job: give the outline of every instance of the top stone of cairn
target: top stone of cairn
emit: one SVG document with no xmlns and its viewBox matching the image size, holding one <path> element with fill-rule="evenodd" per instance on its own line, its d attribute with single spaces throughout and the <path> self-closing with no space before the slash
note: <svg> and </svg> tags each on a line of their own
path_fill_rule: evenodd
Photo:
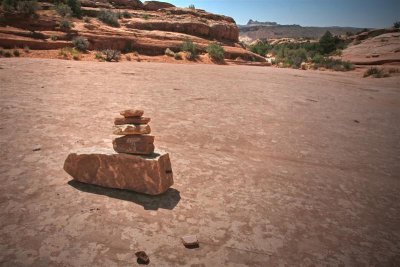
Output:
<svg viewBox="0 0 400 267">
<path fill-rule="evenodd" d="M 133 109 L 130 109 L 122 111 L 119 113 L 126 118 L 135 117 L 141 117 L 144 113 L 144 111 L 143 110 Z"/>
</svg>

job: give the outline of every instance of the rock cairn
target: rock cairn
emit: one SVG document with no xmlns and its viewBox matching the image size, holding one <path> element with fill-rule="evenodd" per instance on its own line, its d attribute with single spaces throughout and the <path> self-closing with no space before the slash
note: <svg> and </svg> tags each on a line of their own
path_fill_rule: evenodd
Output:
<svg viewBox="0 0 400 267">
<path fill-rule="evenodd" d="M 143 117 L 143 110 L 126 110 L 119 113 L 124 117 L 116 118 L 114 122 L 115 126 L 114 134 L 123 136 L 114 139 L 113 144 L 114 150 L 110 148 L 89 147 L 80 149 L 70 153 L 64 163 L 64 170 L 76 180 L 80 182 L 113 188 L 125 189 L 152 195 L 158 195 L 167 191 L 169 187 L 173 185 L 173 174 L 169 154 L 160 150 L 154 151 L 154 136 L 150 135 L 151 131 L 149 124 L 150 118 Z"/>
<path fill-rule="evenodd" d="M 115 127 L 114 134 L 117 135 L 123 135 L 122 137 L 114 138 L 113 141 L 113 147 L 116 152 L 121 153 L 144 155 L 151 155 L 154 151 L 155 148 L 154 143 L 154 136 L 150 135 L 151 129 L 148 124 L 151 119 L 147 117 L 143 117 L 144 111 L 142 110 L 125 110 L 119 113 L 124 117 L 115 118 L 114 123 Z"/>
</svg>

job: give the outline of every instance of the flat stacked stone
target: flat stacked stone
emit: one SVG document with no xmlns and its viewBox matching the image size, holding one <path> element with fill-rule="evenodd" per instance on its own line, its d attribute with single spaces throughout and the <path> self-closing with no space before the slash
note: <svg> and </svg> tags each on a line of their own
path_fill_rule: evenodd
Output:
<svg viewBox="0 0 400 267">
<path fill-rule="evenodd" d="M 119 113 L 124 117 L 115 118 L 114 123 L 114 135 L 122 135 L 124 136 L 113 139 L 113 146 L 115 151 L 119 153 L 135 154 L 142 155 L 149 155 L 153 153 L 155 148 L 154 143 L 154 136 L 150 135 L 151 129 L 148 124 L 151 119 L 147 117 L 143 117 L 144 111 L 142 110 L 129 110 L 125 110 Z"/>
</svg>

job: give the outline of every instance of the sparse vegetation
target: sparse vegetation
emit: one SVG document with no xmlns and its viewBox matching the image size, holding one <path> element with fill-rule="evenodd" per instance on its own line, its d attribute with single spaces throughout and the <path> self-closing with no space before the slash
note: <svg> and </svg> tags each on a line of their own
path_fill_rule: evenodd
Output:
<svg viewBox="0 0 400 267">
<path fill-rule="evenodd" d="M 82 37 L 76 37 L 72 42 L 75 48 L 80 51 L 84 52 L 87 51 L 87 50 L 89 46 L 89 42 L 86 38 Z"/>
<path fill-rule="evenodd" d="M 50 38 L 52 41 L 56 41 L 58 39 L 56 35 L 51 35 Z M 61 26 L 60 25 L 60 27 L 61 27 Z"/>
<path fill-rule="evenodd" d="M 267 42 L 263 41 L 260 41 L 255 44 L 251 46 L 250 47 L 250 51 L 259 55 L 265 57 L 267 53 L 271 48 L 271 47 Z"/>
<path fill-rule="evenodd" d="M 182 60 L 182 57 L 181 53 L 175 53 L 174 58 L 176 60 Z"/>
<path fill-rule="evenodd" d="M 90 17 L 84 17 L 84 19 L 83 19 L 85 23 L 91 23 L 91 21 Z"/>
<path fill-rule="evenodd" d="M 63 31 L 68 31 L 75 26 L 74 25 L 74 24 L 68 20 L 64 20 L 66 19 L 62 20 L 61 20 L 59 24 L 60 29 Z"/>
<path fill-rule="evenodd" d="M 98 19 L 107 24 L 113 27 L 119 27 L 120 25 L 118 21 L 118 14 L 110 10 L 107 10 L 101 9 L 98 15 Z"/>
<path fill-rule="evenodd" d="M 79 0 L 67 0 L 67 5 L 71 8 L 73 16 L 79 18 L 81 18 L 82 14 L 81 8 L 81 4 Z"/>
<path fill-rule="evenodd" d="M 224 59 L 224 55 L 225 51 L 224 51 L 223 47 L 216 43 L 212 43 L 210 44 L 209 44 L 206 50 L 209 55 L 212 59 L 216 61 L 220 61 Z"/>
<path fill-rule="evenodd" d="M 122 16 L 125 18 L 130 18 L 133 16 L 127 11 L 123 11 Z"/>
<path fill-rule="evenodd" d="M 312 62 L 314 63 L 313 68 L 315 69 L 322 68 L 329 69 L 337 71 L 347 71 L 354 70 L 354 65 L 351 63 L 347 61 L 343 61 L 339 59 L 323 58 L 325 57 L 320 58 L 317 56 L 313 58 Z"/>
<path fill-rule="evenodd" d="M 24 46 L 24 52 L 26 53 L 30 53 L 30 49 L 29 46 Z"/>
<path fill-rule="evenodd" d="M 365 71 L 365 72 L 363 76 L 365 79 L 365 77 L 369 77 L 371 76 L 375 78 L 379 78 L 390 77 L 390 74 L 385 72 L 383 69 L 380 69 L 376 67 L 372 67 Z"/>
<path fill-rule="evenodd" d="M 60 3 L 55 6 L 55 9 L 60 16 L 64 17 L 68 17 L 72 16 L 73 13 L 71 7 L 63 3 Z"/>
<path fill-rule="evenodd" d="M 400 21 L 396 21 L 395 23 L 394 21 L 393 27 L 398 29 L 399 27 L 400 29 Z"/>
<path fill-rule="evenodd" d="M 183 42 L 181 47 L 181 51 L 187 52 L 187 53 L 186 57 L 191 60 L 195 59 L 197 56 L 197 49 L 196 45 L 190 40 L 188 39 Z"/>
<path fill-rule="evenodd" d="M 3 56 L 5 52 L 3 48 L 1 46 L 0 48 L 0 56 Z"/>
<path fill-rule="evenodd" d="M 149 14 L 143 14 L 142 17 L 144 20 L 148 20 L 150 18 Z"/>
<path fill-rule="evenodd" d="M 102 52 L 104 56 L 104 60 L 108 61 L 109 62 L 113 61 L 118 62 L 120 58 L 121 54 L 120 51 L 111 49 L 107 49 Z"/>
<path fill-rule="evenodd" d="M 165 55 L 172 57 L 175 57 L 175 53 L 169 48 L 168 47 L 165 51 Z"/>
<path fill-rule="evenodd" d="M 35 16 L 36 12 L 39 8 L 38 4 L 36 0 L 23 1 L 17 0 L 3 0 L 1 3 L 2 7 L 5 12 L 12 13 L 17 13 L 21 14 L 25 16 Z"/>
<path fill-rule="evenodd" d="M 101 61 L 104 61 L 103 54 L 100 52 L 96 52 L 95 55 L 95 59 L 97 59 Z"/>
<path fill-rule="evenodd" d="M 19 57 L 20 55 L 20 53 L 18 49 L 14 49 L 13 51 L 13 55 L 16 57 Z"/>
<path fill-rule="evenodd" d="M 12 53 L 9 51 L 5 51 L 3 55 L 5 56 L 3 57 L 12 57 Z"/>
<path fill-rule="evenodd" d="M 191 4 L 187 7 L 190 9 L 195 10 L 195 8 L 196 10 L 195 5 Z"/>
</svg>

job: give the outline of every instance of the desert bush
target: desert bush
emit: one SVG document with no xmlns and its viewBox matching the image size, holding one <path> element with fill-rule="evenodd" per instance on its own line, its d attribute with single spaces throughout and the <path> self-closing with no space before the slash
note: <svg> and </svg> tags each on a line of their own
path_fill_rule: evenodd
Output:
<svg viewBox="0 0 400 267">
<path fill-rule="evenodd" d="M 104 60 L 103 55 L 101 52 L 96 52 L 95 55 L 95 59 L 102 60 L 100 61 Z"/>
<path fill-rule="evenodd" d="M 147 20 L 151 17 L 147 14 L 143 14 L 142 17 L 144 20 Z"/>
<path fill-rule="evenodd" d="M 83 37 L 76 37 L 72 42 L 75 48 L 80 51 L 84 51 L 83 52 L 87 50 L 89 46 L 89 43 L 87 39 Z"/>
<path fill-rule="evenodd" d="M 55 9 L 60 16 L 65 17 L 70 17 L 73 13 L 71 8 L 67 5 L 63 3 L 60 3 L 55 6 Z"/>
<path fill-rule="evenodd" d="M 187 7 L 190 9 L 195 10 L 195 8 L 196 10 L 195 5 L 191 4 Z"/>
<path fill-rule="evenodd" d="M 175 53 L 174 58 L 176 60 L 182 60 L 182 57 L 181 53 Z"/>
<path fill-rule="evenodd" d="M 398 29 L 399 27 L 400 29 L 400 21 L 396 21 L 395 23 L 394 21 L 393 27 Z"/>
<path fill-rule="evenodd" d="M 131 56 L 130 55 L 126 55 L 125 57 L 127 61 L 131 61 Z"/>
<path fill-rule="evenodd" d="M 68 56 L 70 53 L 71 48 L 69 47 L 65 47 L 61 49 L 60 48 L 59 55 L 60 56 L 61 56 L 65 58 L 68 58 Z"/>
<path fill-rule="evenodd" d="M 86 23 L 91 23 L 91 21 L 90 17 L 84 17 L 83 21 Z"/>
<path fill-rule="evenodd" d="M 349 71 L 354 69 L 354 65 L 351 63 L 347 61 L 343 61 L 339 59 L 323 58 L 320 62 L 315 64 L 315 68 L 324 68 L 333 70 L 338 71 Z"/>
<path fill-rule="evenodd" d="M 168 47 L 165 51 L 165 55 L 172 57 L 175 57 L 175 53 L 169 48 Z"/>
<path fill-rule="evenodd" d="M 133 16 L 127 11 L 123 11 L 122 14 L 123 17 L 126 18 L 130 18 Z"/>
<path fill-rule="evenodd" d="M 315 63 L 318 64 L 323 62 L 324 58 L 321 54 L 318 53 L 313 56 L 311 61 L 313 62 L 311 63 Z"/>
<path fill-rule="evenodd" d="M 67 5 L 71 8 L 73 16 L 79 18 L 81 18 L 82 14 L 81 8 L 81 4 L 79 0 L 67 0 Z"/>
<path fill-rule="evenodd" d="M 50 38 L 52 41 L 56 41 L 58 39 L 56 35 L 51 35 Z"/>
<path fill-rule="evenodd" d="M 112 11 L 101 9 L 98 15 L 98 19 L 107 24 L 113 27 L 119 27 L 120 25 L 118 21 L 118 14 Z"/>
<path fill-rule="evenodd" d="M 124 53 L 129 53 L 134 51 L 134 46 L 132 41 L 127 41 L 125 44 L 125 46 L 123 50 Z"/>
<path fill-rule="evenodd" d="M 187 57 L 188 59 L 192 59 L 196 58 L 197 54 L 197 49 L 196 45 L 190 40 L 188 39 L 184 41 L 181 46 L 181 51 L 189 52 L 187 53 Z"/>
<path fill-rule="evenodd" d="M 224 55 L 225 51 L 224 51 L 223 47 L 216 43 L 213 43 L 209 44 L 206 50 L 209 55 L 213 60 L 220 61 L 224 59 Z"/>
<path fill-rule="evenodd" d="M 396 68 L 389 68 L 388 71 L 389 74 L 400 73 L 400 69 Z"/>
<path fill-rule="evenodd" d="M 72 22 L 71 22 L 67 20 L 61 20 L 59 24 L 60 29 L 63 31 L 68 31 L 75 26 L 74 25 Z"/>
<path fill-rule="evenodd" d="M 104 59 L 109 62 L 114 61 L 118 62 L 120 58 L 121 52 L 117 50 L 107 49 L 102 52 L 104 56 Z"/>
<path fill-rule="evenodd" d="M 3 57 L 12 57 L 12 53 L 9 51 L 5 51 L 3 55 L 5 56 Z"/>
<path fill-rule="evenodd" d="M 255 44 L 250 46 L 250 51 L 259 55 L 265 57 L 268 52 L 271 48 L 271 47 L 267 42 L 263 41 L 260 41 Z"/>
<path fill-rule="evenodd" d="M 387 73 L 385 73 L 383 69 L 381 69 L 374 67 L 372 67 L 365 71 L 363 77 L 369 77 L 371 76 L 375 78 L 380 78 L 389 77 L 391 76 Z"/>
<path fill-rule="evenodd" d="M 15 49 L 13 50 L 13 54 L 15 57 L 19 57 L 20 55 L 20 54 L 19 50 Z"/>
<path fill-rule="evenodd" d="M 26 53 L 30 53 L 30 49 L 29 46 L 24 46 L 24 52 Z"/>
<path fill-rule="evenodd" d="M 5 52 L 3 48 L 1 46 L 0 48 L 0 56 L 3 56 Z"/>
<path fill-rule="evenodd" d="M 37 1 L 33 0 L 34 1 L 18 1 L 17 6 L 17 11 L 22 14 L 26 16 L 31 16 L 36 14 L 36 12 L 39 8 Z"/>
</svg>

